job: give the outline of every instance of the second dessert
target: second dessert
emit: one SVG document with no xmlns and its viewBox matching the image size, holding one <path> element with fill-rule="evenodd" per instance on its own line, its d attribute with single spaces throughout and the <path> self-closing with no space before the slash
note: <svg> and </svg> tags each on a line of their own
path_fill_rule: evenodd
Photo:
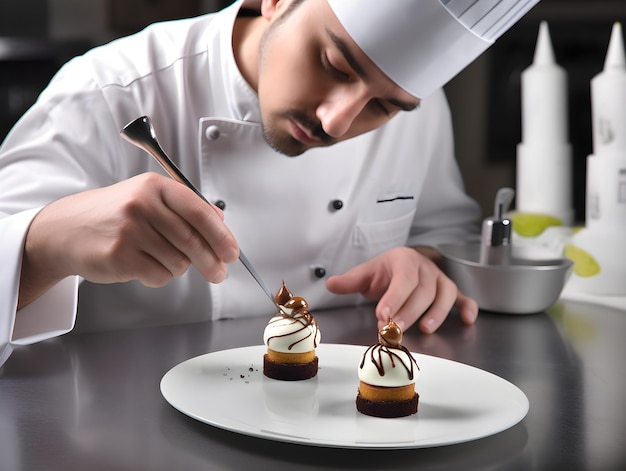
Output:
<svg viewBox="0 0 626 471">
<path fill-rule="evenodd" d="M 362 357 L 358 370 L 359 384 L 356 405 L 358 411 L 367 415 L 386 418 L 403 417 L 417 413 L 419 396 L 415 390 L 415 380 L 419 373 L 419 368 L 416 361 L 408 349 L 401 345 L 402 337 L 402 329 L 390 319 L 389 323 L 378 332 L 378 343 L 368 347 Z"/>
</svg>

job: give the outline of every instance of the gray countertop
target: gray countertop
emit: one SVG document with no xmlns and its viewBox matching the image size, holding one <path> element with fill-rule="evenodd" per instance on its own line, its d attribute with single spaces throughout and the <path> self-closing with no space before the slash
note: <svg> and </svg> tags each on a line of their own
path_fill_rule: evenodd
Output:
<svg viewBox="0 0 626 471">
<path fill-rule="evenodd" d="M 231 320 L 110 332 L 74 334 L 18 349 L 0 370 L 0 470 L 188 470 L 257 469 L 261 470 L 374 469 L 472 469 L 507 470 L 592 469 L 596 471 L 626 469 L 626 374 L 626 312 L 588 304 L 561 301 L 546 313 L 522 316 L 481 313 L 475 326 L 463 326 L 454 314 L 435 335 L 425 335 L 412 328 L 405 332 L 403 344 L 413 351 L 462 362 L 496 374 L 518 386 L 529 397 L 530 412 L 518 425 L 490 437 L 451 446 L 403 450 L 363 450 L 328 448 L 276 442 L 225 431 L 197 421 L 175 410 L 162 398 L 158 383 L 167 371 L 184 360 L 213 351 L 260 344 L 266 318 Z M 352 309 L 315 312 L 325 343 L 368 345 L 376 341 L 376 327 L 371 306 Z"/>
</svg>

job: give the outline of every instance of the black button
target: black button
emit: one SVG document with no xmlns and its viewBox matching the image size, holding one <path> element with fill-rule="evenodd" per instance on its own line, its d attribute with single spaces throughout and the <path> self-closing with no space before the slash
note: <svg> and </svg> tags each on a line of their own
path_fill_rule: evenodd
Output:
<svg viewBox="0 0 626 471">
<path fill-rule="evenodd" d="M 224 210 L 226 206 L 226 203 L 222 200 L 218 200 L 214 202 L 215 206 L 217 206 L 219 209 Z"/>
<path fill-rule="evenodd" d="M 342 200 L 336 199 L 331 202 L 331 205 L 333 209 L 338 210 L 342 209 L 344 204 Z"/>
<path fill-rule="evenodd" d="M 316 267 L 314 270 L 314 275 L 318 278 L 323 278 L 326 274 L 326 270 L 322 267 Z"/>
</svg>

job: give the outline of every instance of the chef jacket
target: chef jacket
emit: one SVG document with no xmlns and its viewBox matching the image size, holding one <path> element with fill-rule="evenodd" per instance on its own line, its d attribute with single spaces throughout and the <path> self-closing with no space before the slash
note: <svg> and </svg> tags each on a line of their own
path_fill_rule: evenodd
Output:
<svg viewBox="0 0 626 471">
<path fill-rule="evenodd" d="M 240 263 L 229 264 L 229 275 L 222 284 L 208 284 L 194 268 L 162 288 L 146 288 L 138 282 L 94 285 L 75 276 L 64 280 L 16 314 L 23 242 L 31 220 L 44 205 L 67 195 L 112 184 L 147 171 L 163 172 L 148 155 L 122 139 L 119 133 L 125 124 L 145 114 L 152 118 L 161 146 L 208 199 L 224 207 L 225 221 L 271 290 L 277 289 L 283 279 L 293 293 L 307 299 L 312 310 L 364 302 L 360 295 L 335 296 L 324 288 L 326 277 L 339 274 L 395 246 L 428 245 L 466 240 L 477 233 L 478 206 L 465 193 L 454 155 L 449 109 L 442 90 L 422 102 L 418 110 L 401 113 L 381 128 L 328 148 L 314 149 L 292 159 L 273 151 L 263 139 L 258 97 L 237 68 L 232 49 L 232 25 L 243 2 L 238 2 L 218 13 L 152 25 L 143 31 L 92 50 L 64 65 L 35 103 L 10 132 L 0 151 L 0 365 L 15 345 L 28 344 L 68 332 L 107 329 L 273 314 L 273 306 Z"/>
</svg>

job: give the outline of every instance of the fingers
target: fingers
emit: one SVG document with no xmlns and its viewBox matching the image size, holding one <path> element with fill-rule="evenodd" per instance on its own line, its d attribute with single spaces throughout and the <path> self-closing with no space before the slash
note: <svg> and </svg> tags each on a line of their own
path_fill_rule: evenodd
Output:
<svg viewBox="0 0 626 471">
<path fill-rule="evenodd" d="M 387 290 L 380 300 L 376 310 L 376 314 L 380 325 L 385 325 L 390 317 L 404 330 L 416 322 L 421 316 L 424 323 L 434 331 L 443 321 L 447 315 L 447 311 L 442 314 L 442 308 L 450 300 L 442 290 L 446 285 L 439 280 L 438 272 L 422 268 L 414 271 L 410 276 L 394 277 Z"/>
<path fill-rule="evenodd" d="M 153 229 L 162 238 L 162 244 L 155 240 L 150 250 L 145 250 L 169 270 L 173 276 L 181 276 L 192 263 L 208 282 L 219 283 L 225 279 L 227 272 L 225 264 L 236 260 L 238 253 L 238 248 L 233 236 L 223 223 L 219 214 L 215 211 L 211 210 L 207 204 L 192 193 L 193 197 L 183 193 L 183 198 L 192 198 L 191 201 L 182 201 L 179 196 L 167 191 L 162 195 L 166 206 L 163 210 L 150 213 L 149 222 Z M 174 192 L 185 189 L 174 188 Z"/>
<path fill-rule="evenodd" d="M 37 260 L 37 271 L 45 274 L 47 278 L 75 275 L 79 275 L 90 281 L 104 283 L 138 280 L 148 286 L 162 286 L 172 278 L 180 276 L 193 264 L 208 281 L 216 283 L 223 281 L 227 272 L 225 264 L 236 260 L 240 251 L 236 240 L 223 221 L 223 213 L 205 202 L 190 189 L 168 178 L 153 173 L 141 175 L 108 187 L 83 192 L 60 199 L 44 208 L 33 222 L 27 238 L 26 255 L 33 254 L 29 259 Z M 62 274 L 56 267 L 63 266 Z"/>
<path fill-rule="evenodd" d="M 441 273 L 433 263 L 409 248 L 399 257 L 391 257 L 393 269 L 385 290 L 381 297 L 377 306 L 376 313 L 380 325 L 386 324 L 391 316 L 402 328 L 407 328 L 415 322 L 435 301 L 441 295 L 439 281 Z"/>
<path fill-rule="evenodd" d="M 213 205 L 208 205 L 191 190 L 181 184 L 165 181 L 162 193 L 163 200 L 166 206 L 186 222 L 186 226 L 181 227 L 173 226 L 174 230 L 180 229 L 180 233 L 176 235 L 176 244 L 185 253 L 197 253 L 197 247 L 209 248 L 218 260 L 225 263 L 233 263 L 239 255 L 239 249 L 234 237 L 223 221 L 223 212 Z M 171 226 L 166 224 L 170 229 L 167 233 L 171 233 Z"/>
<path fill-rule="evenodd" d="M 466 324 L 469 325 L 473 324 L 476 320 L 478 316 L 479 308 L 476 302 L 473 298 L 466 296 L 459 292 L 455 306 L 458 310 L 460 314 L 461 321 Z"/>
<path fill-rule="evenodd" d="M 221 211 L 213 209 L 188 188 L 174 181 L 156 174 L 145 174 L 112 187 L 115 196 L 108 201 L 106 211 L 110 211 L 114 216 L 103 215 L 98 222 L 109 221 L 111 234 L 106 236 L 102 246 L 104 250 L 101 255 L 105 263 L 110 263 L 111 273 L 120 280 L 136 279 L 148 286 L 162 286 L 172 278 L 183 275 L 192 263 L 209 282 L 219 283 L 225 279 L 227 272 L 225 264 L 237 258 L 238 248 L 233 236 L 223 223 Z"/>
<path fill-rule="evenodd" d="M 414 253 L 414 257 L 402 252 L 402 257 L 391 256 L 393 269 L 389 271 L 393 274 L 388 276 L 388 283 L 375 310 L 379 327 L 383 327 L 391 317 L 401 328 L 405 329 L 417 322 L 419 329 L 425 333 L 433 333 L 440 327 L 449 314 L 452 307 L 456 307 L 460 313 L 461 321 L 466 324 L 474 323 L 478 314 L 478 308 L 474 300 L 460 293 L 455 283 L 446 276 L 432 261 Z"/>
<path fill-rule="evenodd" d="M 458 296 L 458 290 L 455 284 L 446 277 L 440 276 L 437 280 L 437 295 L 432 304 L 425 310 L 423 315 L 419 318 L 419 327 L 422 332 L 427 333 L 432 333 L 439 328 L 448 315 L 451 308 Z"/>
<path fill-rule="evenodd" d="M 381 293 L 377 293 L 376 287 L 377 285 L 374 278 L 375 271 L 369 268 L 370 263 L 366 263 L 357 266 L 351 269 L 347 272 L 341 275 L 328 277 L 326 284 L 328 290 L 336 294 L 340 294 L 361 293 L 368 299 L 372 300 L 380 298 Z"/>
<path fill-rule="evenodd" d="M 400 307 L 394 312 L 388 303 L 382 298 L 377 307 L 376 316 L 377 314 L 379 328 L 385 326 L 390 316 L 404 330 L 416 323 L 421 331 L 429 334 L 435 332 L 444 322 L 453 306 L 458 309 L 461 321 L 467 325 L 473 324 L 477 319 L 478 307 L 475 301 L 459 292 L 455 284 L 445 276 L 438 276 L 434 282 L 435 286 L 432 285 L 433 280 L 421 280 L 419 285 L 413 290 Z M 402 299 L 396 298 L 398 302 Z"/>
</svg>

